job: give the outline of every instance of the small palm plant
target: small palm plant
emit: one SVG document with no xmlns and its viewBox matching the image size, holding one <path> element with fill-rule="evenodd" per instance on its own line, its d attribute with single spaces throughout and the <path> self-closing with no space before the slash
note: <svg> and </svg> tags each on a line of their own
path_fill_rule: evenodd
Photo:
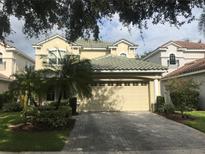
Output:
<svg viewBox="0 0 205 154">
<path fill-rule="evenodd" d="M 33 95 L 34 93 L 38 94 L 43 91 L 37 91 L 40 89 L 39 86 L 42 88 L 43 87 L 41 82 L 39 81 L 43 81 L 41 77 L 40 72 L 36 71 L 35 71 L 33 66 L 29 66 L 31 67 L 25 67 L 25 70 L 22 72 L 17 73 L 12 76 L 16 79 L 10 84 L 9 88 L 10 92 L 14 95 L 18 97 L 22 97 L 23 95 L 24 101 L 23 106 L 25 107 L 27 106 L 29 102 L 32 102 L 35 106 L 39 106 L 38 105 L 35 101 L 31 101 L 35 99 L 33 99 Z"/>
</svg>

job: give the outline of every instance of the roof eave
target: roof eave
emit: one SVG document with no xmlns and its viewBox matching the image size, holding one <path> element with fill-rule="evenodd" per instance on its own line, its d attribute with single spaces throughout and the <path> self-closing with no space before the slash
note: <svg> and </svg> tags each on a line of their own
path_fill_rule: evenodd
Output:
<svg viewBox="0 0 205 154">
<path fill-rule="evenodd" d="M 113 72 L 114 73 L 163 73 L 167 71 L 168 70 L 110 70 L 112 69 L 108 70 L 99 70 L 95 69 L 94 72 L 107 73 Z"/>
<path fill-rule="evenodd" d="M 189 76 L 202 73 L 205 73 L 205 69 L 203 70 L 197 71 L 186 73 L 181 74 L 168 77 L 164 76 L 166 77 L 162 78 L 162 80 L 166 80 L 173 79 L 181 77 Z"/>
</svg>

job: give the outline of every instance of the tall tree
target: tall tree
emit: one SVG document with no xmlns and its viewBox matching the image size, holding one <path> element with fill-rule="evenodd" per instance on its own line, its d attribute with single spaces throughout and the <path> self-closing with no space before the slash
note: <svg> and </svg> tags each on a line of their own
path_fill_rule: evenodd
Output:
<svg viewBox="0 0 205 154">
<path fill-rule="evenodd" d="M 151 20 L 153 24 L 163 23 L 167 22 L 174 25 L 179 26 L 186 22 L 190 22 L 194 17 L 192 14 L 192 8 L 196 7 L 201 8 L 204 6 L 205 2 L 204 0 L 99 0 L 31 0 L 0 0 L 0 39 L 4 39 L 5 35 L 9 34 L 11 32 L 10 23 L 10 17 L 14 16 L 25 21 L 23 32 L 31 37 L 36 36 L 40 34 L 47 33 L 47 31 L 53 29 L 54 26 L 65 31 L 67 39 L 73 41 L 80 37 L 89 37 L 92 33 L 95 39 L 99 39 L 99 25 L 103 18 L 108 18 L 112 19 L 112 15 L 119 14 L 120 20 L 125 26 L 131 24 L 136 26 L 141 29 L 147 27 L 147 20 Z M 179 17 L 185 17 L 185 21 L 179 21 Z"/>
<path fill-rule="evenodd" d="M 205 9 L 204 9 L 199 19 L 199 25 L 198 23 L 199 31 L 203 33 L 205 37 Z"/>
</svg>

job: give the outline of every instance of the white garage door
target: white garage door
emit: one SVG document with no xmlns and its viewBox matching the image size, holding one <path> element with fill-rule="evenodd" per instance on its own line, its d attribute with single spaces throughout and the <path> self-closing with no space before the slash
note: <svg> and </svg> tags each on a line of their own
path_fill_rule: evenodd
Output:
<svg viewBox="0 0 205 154">
<path fill-rule="evenodd" d="M 80 107 L 82 110 L 95 111 L 148 111 L 149 109 L 149 100 L 148 83 L 146 82 L 102 82 L 98 83 L 95 83 L 92 87 L 93 92 L 93 96 L 92 98 L 88 100 L 84 100 Z"/>
</svg>

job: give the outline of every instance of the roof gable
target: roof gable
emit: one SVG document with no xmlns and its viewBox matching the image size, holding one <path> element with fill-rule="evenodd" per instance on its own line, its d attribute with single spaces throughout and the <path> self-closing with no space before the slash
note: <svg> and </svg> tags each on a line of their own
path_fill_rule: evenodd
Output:
<svg viewBox="0 0 205 154">
<path fill-rule="evenodd" d="M 112 44 L 114 46 L 115 46 L 123 42 L 124 43 L 128 44 L 130 46 L 139 46 L 125 39 L 121 39 L 117 41 Z"/>
<path fill-rule="evenodd" d="M 65 38 L 62 36 L 58 34 L 56 34 L 54 35 L 39 42 L 33 45 L 35 46 L 35 45 L 39 46 L 45 43 L 54 39 L 58 38 L 66 42 L 68 42 L 74 45 L 78 45 L 77 44 L 69 41 Z"/>
</svg>

